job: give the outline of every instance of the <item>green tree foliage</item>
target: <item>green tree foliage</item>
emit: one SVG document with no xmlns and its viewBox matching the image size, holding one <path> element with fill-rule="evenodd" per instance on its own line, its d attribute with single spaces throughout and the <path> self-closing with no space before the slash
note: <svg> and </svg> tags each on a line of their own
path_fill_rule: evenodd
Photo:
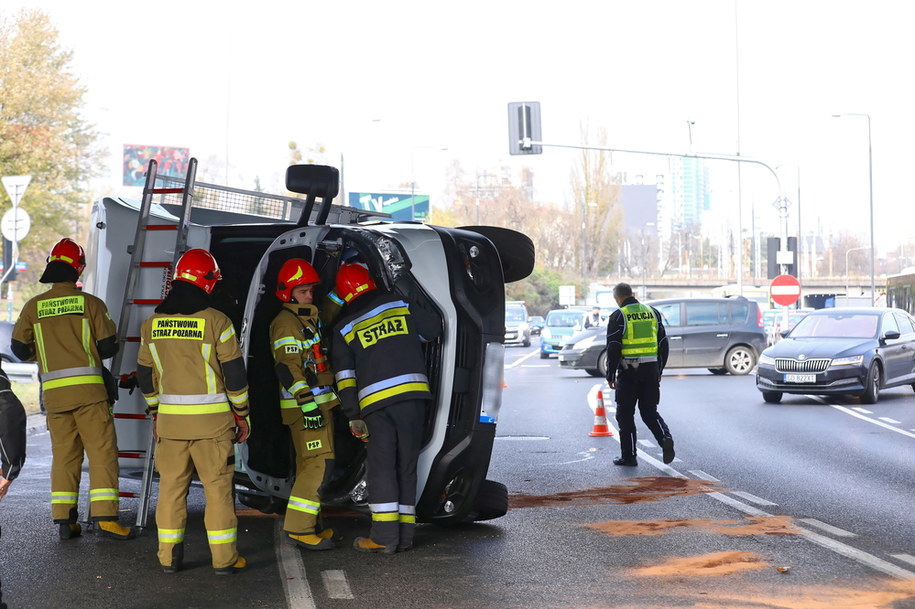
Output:
<svg viewBox="0 0 915 609">
<path fill-rule="evenodd" d="M 63 236 L 73 237 L 84 243 L 87 235 L 89 204 L 88 180 L 101 172 L 103 158 L 95 128 L 80 115 L 86 90 L 71 69 L 72 52 L 60 48 L 58 32 L 46 14 L 36 10 L 21 11 L 11 22 L 0 22 L 0 176 L 31 175 L 31 182 L 19 205 L 31 216 L 31 231 L 20 244 L 20 259 L 29 263 L 30 273 L 21 276 L 20 289 L 37 278 L 44 266 L 44 262 L 51 245 Z M 5 191 L 0 193 L 0 212 L 10 208 L 11 203 Z"/>
</svg>

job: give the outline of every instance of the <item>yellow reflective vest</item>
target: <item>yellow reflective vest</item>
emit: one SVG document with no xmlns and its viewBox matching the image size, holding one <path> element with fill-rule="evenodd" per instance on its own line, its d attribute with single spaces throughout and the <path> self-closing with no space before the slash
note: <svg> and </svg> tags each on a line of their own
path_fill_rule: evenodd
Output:
<svg viewBox="0 0 915 609">
<path fill-rule="evenodd" d="M 624 321 L 624 329 L 622 339 L 622 359 L 638 359 L 644 361 L 656 360 L 658 355 L 658 320 L 650 306 L 639 303 L 635 303 L 621 307 Z"/>
</svg>

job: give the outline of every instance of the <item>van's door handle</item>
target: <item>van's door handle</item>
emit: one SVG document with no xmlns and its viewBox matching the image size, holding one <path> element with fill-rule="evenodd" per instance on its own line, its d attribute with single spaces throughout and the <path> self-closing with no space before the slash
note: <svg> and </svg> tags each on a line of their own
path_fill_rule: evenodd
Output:
<svg viewBox="0 0 915 609">
<path fill-rule="evenodd" d="M 668 339 L 671 340 L 681 340 L 682 338 L 682 336 L 668 336 Z"/>
<path fill-rule="evenodd" d="M 728 333 L 720 333 L 715 336 L 717 337 L 724 337 L 724 338 L 728 337 Z"/>
</svg>

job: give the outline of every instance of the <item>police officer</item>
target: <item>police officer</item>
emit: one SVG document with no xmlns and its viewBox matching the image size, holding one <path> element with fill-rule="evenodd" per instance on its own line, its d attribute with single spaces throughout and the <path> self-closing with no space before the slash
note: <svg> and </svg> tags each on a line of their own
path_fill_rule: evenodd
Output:
<svg viewBox="0 0 915 609">
<path fill-rule="evenodd" d="M 38 360 L 42 396 L 52 443 L 51 512 L 62 540 L 80 536 L 77 507 L 84 449 L 89 461 L 89 513 L 102 535 L 117 539 L 130 539 L 135 532 L 118 524 L 118 477 L 117 444 L 109 397 L 104 380 L 105 371 L 102 361 L 115 355 L 118 349 L 115 325 L 101 299 L 77 289 L 76 284 L 86 264 L 83 249 L 71 239 L 64 238 L 51 249 L 47 265 L 39 281 L 52 284 L 51 289 L 29 300 L 24 306 L 12 332 L 11 349 L 22 360 Z"/>
<path fill-rule="evenodd" d="M 12 482 L 16 479 L 26 458 L 26 416 L 23 406 L 11 389 L 9 380 L 4 371 L 0 367 L 0 501 L 6 495 Z M 2 584 L 0 584 L 0 609 L 6 609 L 7 605 L 2 602 Z"/>
<path fill-rule="evenodd" d="M 227 316 L 210 306 L 209 297 L 221 275 L 214 256 L 202 249 L 191 249 L 176 264 L 174 280 L 166 298 L 143 324 L 138 359 L 138 381 L 153 419 L 153 432 L 156 437 L 156 464 L 160 477 L 156 519 L 159 545 L 158 558 L 164 573 L 175 573 L 183 567 L 188 488 L 195 471 L 204 488 L 206 503 L 204 519 L 214 571 L 218 575 L 232 574 L 246 568 L 246 559 L 237 553 L 237 523 L 233 494 L 234 442 L 244 442 L 248 435 L 248 389 L 245 366 L 233 325 Z"/>
<path fill-rule="evenodd" d="M 584 327 L 588 328 L 602 325 L 601 308 L 596 305 L 592 307 L 592 312 L 585 317 Z"/>
<path fill-rule="evenodd" d="M 664 463 L 670 463 L 675 458 L 674 443 L 667 425 L 657 410 L 660 397 L 660 383 L 663 370 L 668 358 L 669 347 L 661 315 L 654 308 L 639 302 L 633 295 L 631 285 L 619 282 L 613 289 L 613 295 L 619 307 L 608 319 L 607 341 L 608 347 L 608 365 L 607 380 L 610 388 L 616 390 L 616 418 L 619 428 L 621 448 L 621 456 L 613 460 L 613 464 L 623 466 L 637 466 L 636 443 L 637 436 L 634 417 L 637 404 L 642 418 L 662 449 Z"/>
<path fill-rule="evenodd" d="M 342 264 L 336 278 L 336 292 L 346 303 L 334 329 L 331 353 L 340 397 L 353 435 L 367 442 L 367 481 L 372 523 L 370 536 L 356 538 L 352 547 L 359 551 L 390 554 L 411 549 L 413 544 L 417 482 L 416 468 L 420 449 L 427 402 L 432 398 L 421 341 L 434 339 L 441 332 L 441 324 L 436 315 L 409 304 L 397 296 L 377 287 L 365 267 L 354 263 Z"/>
<path fill-rule="evenodd" d="M 318 308 L 314 305 L 315 289 L 321 278 L 306 260 L 294 258 L 286 261 L 279 270 L 275 295 L 285 305 L 271 322 L 270 331 L 276 373 L 280 383 L 281 398 L 280 403 L 282 422 L 289 427 L 296 455 L 295 481 L 289 498 L 283 528 L 289 539 L 308 550 L 328 550 L 334 547 L 332 529 L 316 530 L 320 509 L 319 488 L 333 468 L 333 418 L 331 410 L 340 403 L 332 388 L 333 376 L 322 350 L 322 339 Z"/>
</svg>

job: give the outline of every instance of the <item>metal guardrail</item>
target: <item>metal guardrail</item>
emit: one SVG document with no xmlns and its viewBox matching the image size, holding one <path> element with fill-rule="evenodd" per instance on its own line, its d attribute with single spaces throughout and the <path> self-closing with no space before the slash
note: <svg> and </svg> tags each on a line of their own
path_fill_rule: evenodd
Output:
<svg viewBox="0 0 915 609">
<path fill-rule="evenodd" d="M 11 381 L 23 383 L 34 382 L 38 382 L 38 368 L 37 364 L 33 362 L 15 363 L 4 362 L 2 365 L 3 370 L 8 376 Z"/>
</svg>

